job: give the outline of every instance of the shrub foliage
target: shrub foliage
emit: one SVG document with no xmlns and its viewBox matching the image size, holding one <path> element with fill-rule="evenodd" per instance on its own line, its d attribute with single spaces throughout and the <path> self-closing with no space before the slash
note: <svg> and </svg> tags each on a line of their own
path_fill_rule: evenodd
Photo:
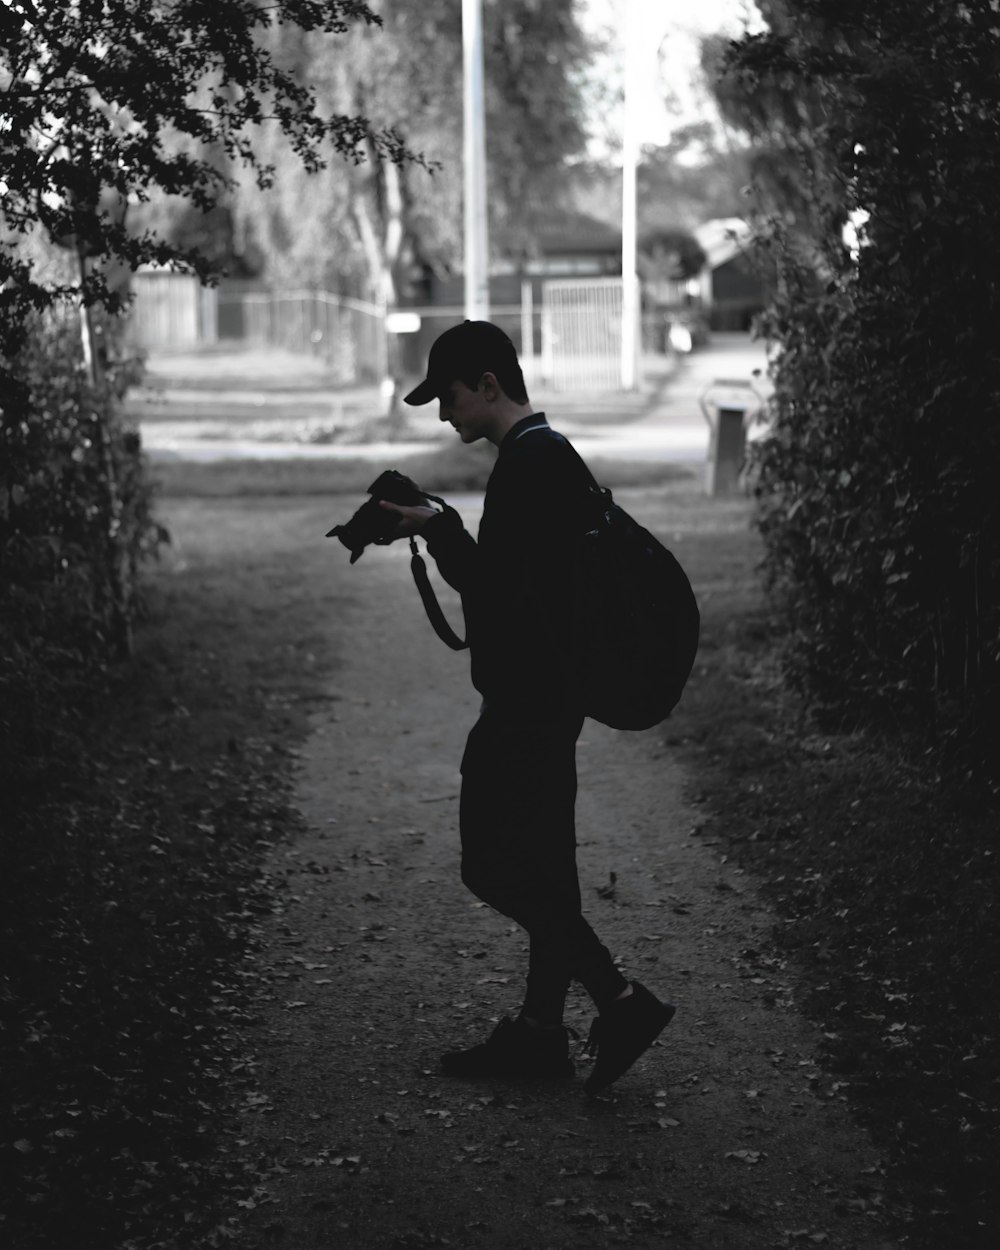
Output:
<svg viewBox="0 0 1000 1250">
<path fill-rule="evenodd" d="M 730 92 L 752 103 L 742 119 L 767 146 L 761 201 L 769 206 L 761 236 L 781 275 L 764 328 L 776 346 L 773 434 L 759 449 L 759 519 L 766 545 L 766 568 L 788 616 L 793 672 L 822 705 L 840 714 L 932 730 L 938 744 L 961 745 L 965 761 L 986 761 L 1000 692 L 1000 423 L 1000 355 L 996 348 L 1000 235 L 991 155 L 1000 143 L 1000 80 L 996 73 L 1000 14 L 990 1 L 886 0 L 876 6 L 839 0 L 782 0 L 762 5 L 772 29 L 731 46 L 727 70 Z M 781 212 L 780 180 L 797 181 L 795 212 Z M 861 225 L 856 247 L 846 246 L 842 227 L 850 220 Z"/>
<path fill-rule="evenodd" d="M 91 382 L 81 365 L 77 323 L 51 316 L 36 320 L 26 345 L 13 358 L 21 384 L 3 399 L 0 432 L 0 747 L 4 760 L 2 846 L 11 855 L 43 798 L 52 759 L 81 748 L 70 732 L 75 710 L 108 659 L 127 653 L 136 606 L 137 565 L 164 535 L 151 518 L 149 486 L 142 472 L 137 438 L 118 418 L 118 395 L 128 371 L 128 364 L 104 370 L 98 383 Z"/>
<path fill-rule="evenodd" d="M 396 160 L 413 158 L 391 131 L 375 129 L 362 115 L 319 112 L 315 90 L 283 65 L 270 48 L 268 35 L 281 28 L 293 36 L 322 31 L 332 49 L 353 24 L 381 26 L 381 18 L 360 0 L 283 0 L 264 6 L 248 0 L 220 0 L 214 5 L 116 0 L 81 5 L 35 0 L 0 7 L 0 91 L 5 105 L 0 137 L 0 540 L 5 632 L 28 650 L 59 619 L 64 637 L 92 646 L 110 639 L 127 652 L 130 621 L 130 575 L 145 539 L 146 502 L 136 445 L 119 430 L 115 403 L 128 379 L 111 361 L 112 321 L 102 343 L 94 320 L 121 312 L 129 272 L 146 263 L 171 263 L 212 278 L 210 260 L 131 219 L 130 209 L 154 198 L 206 212 L 236 183 L 240 169 L 267 188 L 276 172 L 260 155 L 259 128 L 269 123 L 309 172 L 319 169 L 334 155 L 358 162 L 369 152 Z M 77 345 L 73 327 L 78 313 L 82 332 Z"/>
<path fill-rule="evenodd" d="M 142 478 L 137 435 L 123 426 L 119 414 L 119 399 L 138 364 L 124 359 L 105 369 L 93 381 L 82 367 L 76 318 L 37 317 L 27 345 L 13 358 L 20 384 L 3 404 L 0 428 L 0 550 L 7 600 L 6 622 L 27 646 L 58 636 L 112 645 L 123 617 L 128 617 L 136 567 L 150 535 L 149 490 Z"/>
<path fill-rule="evenodd" d="M 136 564 L 153 533 L 135 436 L 121 429 L 117 402 L 129 380 L 127 367 L 114 363 L 114 320 L 127 294 L 127 274 L 143 263 L 172 263 L 210 278 L 209 260 L 130 219 L 130 208 L 156 197 L 206 212 L 232 186 L 241 167 L 265 188 L 275 175 L 254 141 L 263 123 L 272 124 L 309 171 L 319 170 L 332 155 L 360 161 L 367 150 L 399 160 L 411 157 L 393 133 L 374 129 L 362 115 L 320 113 L 313 87 L 297 79 L 270 51 L 268 33 L 286 27 L 292 34 L 317 31 L 334 41 L 354 24 L 381 26 L 381 18 L 360 0 L 284 0 L 264 6 L 245 0 L 221 0 L 215 5 L 117 0 L 81 5 L 35 0 L 0 7 L 0 85 L 5 113 L 0 129 L 0 456 L 0 640 L 5 644 L 0 693 L 7 696 L 0 723 L 13 738 L 22 706 L 11 699 L 13 685 L 27 693 L 61 667 L 57 656 L 99 657 L 128 652 Z"/>
</svg>

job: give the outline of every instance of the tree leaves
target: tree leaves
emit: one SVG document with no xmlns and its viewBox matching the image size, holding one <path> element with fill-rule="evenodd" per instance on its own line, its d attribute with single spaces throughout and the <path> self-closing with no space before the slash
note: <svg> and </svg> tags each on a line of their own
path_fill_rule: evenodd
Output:
<svg viewBox="0 0 1000 1250">
<path fill-rule="evenodd" d="M 1000 402 L 1000 362 L 993 347 L 1000 244 L 993 183 L 979 155 L 1000 138 L 1000 97 L 995 70 L 995 15 L 937 0 L 919 9 L 898 0 L 870 12 L 814 0 L 781 0 L 768 6 L 773 32 L 735 45 L 730 56 L 745 88 L 749 123 L 781 148 L 784 172 L 762 199 L 764 246 L 781 275 L 763 328 L 776 345 L 772 434 L 755 449 L 760 528 L 766 543 L 766 572 L 789 625 L 789 673 L 832 717 L 911 729 L 934 726 L 936 751 L 959 756 L 965 768 L 996 774 L 995 740 L 1000 674 L 1000 432 L 991 414 Z M 842 240 L 842 226 L 857 211 L 865 217 L 854 256 Z"/>
<path fill-rule="evenodd" d="M 389 170 L 386 154 L 372 150 L 367 161 L 321 174 L 315 193 L 275 127 L 262 131 L 263 150 L 280 175 L 266 192 L 244 177 L 231 198 L 239 229 L 255 242 L 271 280 L 290 285 L 325 283 L 337 290 L 345 283 L 372 299 L 383 293 L 395 300 L 422 264 L 443 274 L 458 268 L 462 243 L 462 114 L 459 106 L 462 69 L 461 7 L 448 0 L 422 0 L 422 4 L 386 6 L 384 27 L 376 33 L 358 25 L 344 41 L 345 55 L 332 56 L 328 40 L 273 37 L 300 80 L 313 82 L 323 109 L 345 109 L 349 104 L 364 111 L 373 125 L 392 129 L 426 158 L 426 168 L 415 162 Z M 491 229 L 507 251 L 519 252 L 531 242 L 531 215 L 550 208 L 565 176 L 564 160 L 584 147 L 578 72 L 588 50 L 569 0 L 551 0 L 543 6 L 528 0 L 508 0 L 502 5 L 484 5 L 485 96 Z"/>
<path fill-rule="evenodd" d="M 281 0 L 265 6 L 242 0 L 176 4 L 110 0 L 100 6 L 39 3 L 8 21 L 0 56 L 6 123 L 0 132 L 4 194 L 0 217 L 12 234 L 0 241 L 0 286 L 16 277 L 0 305 L 0 353 L 9 353 L 23 341 L 25 312 L 65 296 L 71 289 L 44 274 L 19 240 L 40 224 L 51 239 L 82 243 L 93 257 L 122 260 L 128 267 L 173 261 L 208 277 L 209 267 L 200 257 L 147 230 L 130 231 L 123 216 L 129 204 L 148 200 L 156 192 L 185 196 L 201 209 L 211 208 L 223 188 L 234 185 L 232 170 L 244 167 L 264 186 L 274 174 L 250 138 L 266 119 L 281 129 L 304 166 L 321 169 L 332 153 L 359 162 L 371 151 L 395 161 L 416 159 L 390 128 L 374 126 L 363 116 L 343 111 L 319 111 L 315 88 L 285 68 L 265 37 L 271 29 L 286 28 L 322 32 L 329 39 L 341 38 L 353 24 L 381 25 L 381 19 L 365 4 L 352 1 Z M 84 288 L 87 302 L 106 303 L 112 294 L 96 270 Z"/>
</svg>

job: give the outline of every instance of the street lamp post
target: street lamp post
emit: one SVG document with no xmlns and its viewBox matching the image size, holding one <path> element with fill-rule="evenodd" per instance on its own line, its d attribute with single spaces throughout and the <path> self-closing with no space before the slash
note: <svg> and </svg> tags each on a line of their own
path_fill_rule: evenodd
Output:
<svg viewBox="0 0 1000 1250">
<path fill-rule="evenodd" d="M 621 369 L 622 387 L 627 391 L 635 390 L 638 383 L 639 327 L 639 287 L 637 273 L 637 170 L 639 152 L 636 86 L 639 80 L 639 33 L 635 0 L 622 0 L 624 7 L 624 96 L 622 153 L 623 173 L 622 196 L 622 284 Z"/>
<path fill-rule="evenodd" d="M 481 0 L 462 0 L 464 112 L 464 238 L 465 317 L 472 320 L 489 319 L 488 244 L 484 102 L 484 79 Z"/>
</svg>

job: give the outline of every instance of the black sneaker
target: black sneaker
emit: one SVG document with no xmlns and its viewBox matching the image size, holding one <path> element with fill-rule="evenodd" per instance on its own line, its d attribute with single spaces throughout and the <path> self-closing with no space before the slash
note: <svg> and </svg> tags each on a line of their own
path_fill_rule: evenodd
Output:
<svg viewBox="0 0 1000 1250">
<path fill-rule="evenodd" d="M 632 982 L 633 993 L 629 997 L 615 1001 L 593 1021 L 585 1052 L 597 1056 L 594 1068 L 583 1088 L 589 1093 L 596 1093 L 613 1083 L 639 1058 L 671 1020 L 676 1010 L 672 1004 L 660 1002 L 652 993 L 638 982 Z"/>
<path fill-rule="evenodd" d="M 564 1027 L 550 1029 L 536 1028 L 504 1016 L 486 1042 L 463 1051 L 445 1053 L 440 1059 L 446 1075 L 473 1078 L 539 1079 L 570 1079 L 576 1070 L 569 1054 L 569 1031 Z"/>
</svg>

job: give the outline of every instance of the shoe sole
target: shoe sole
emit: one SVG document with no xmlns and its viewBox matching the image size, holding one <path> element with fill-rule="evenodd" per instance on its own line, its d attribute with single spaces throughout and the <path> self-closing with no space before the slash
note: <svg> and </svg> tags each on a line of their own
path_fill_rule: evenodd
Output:
<svg viewBox="0 0 1000 1250">
<path fill-rule="evenodd" d="M 599 1082 L 595 1081 L 596 1072 L 592 1074 L 584 1084 L 584 1090 L 589 1094 L 595 1094 L 607 1088 L 625 1074 L 653 1043 L 672 1020 L 676 1012 L 676 1008 L 673 1004 L 661 1003 L 664 1013 L 660 1021 L 654 1028 L 642 1036 L 647 1040 L 642 1041 L 631 1057 L 620 1068 L 609 1075 L 605 1074 Z"/>
</svg>

